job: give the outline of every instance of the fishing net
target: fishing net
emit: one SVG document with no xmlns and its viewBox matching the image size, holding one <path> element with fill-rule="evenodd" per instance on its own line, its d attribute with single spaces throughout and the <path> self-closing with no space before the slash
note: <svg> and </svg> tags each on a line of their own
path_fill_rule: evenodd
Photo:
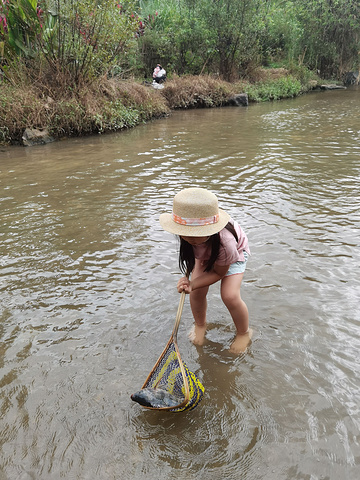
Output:
<svg viewBox="0 0 360 480">
<path fill-rule="evenodd" d="M 186 410 L 190 410 L 196 407 L 202 399 L 204 394 L 204 388 L 197 376 L 192 372 L 188 368 L 182 361 L 177 343 L 177 334 L 186 293 L 182 291 L 174 328 L 171 336 L 167 344 L 150 373 L 141 390 L 131 396 L 132 400 L 136 401 L 146 408 L 160 410 L 166 410 L 172 412 L 181 412 Z"/>
<path fill-rule="evenodd" d="M 182 362 L 176 343 L 171 342 L 164 351 L 158 360 L 151 373 L 142 387 L 144 389 L 152 388 L 153 389 L 159 389 L 166 392 L 179 401 L 177 408 L 161 407 L 154 407 L 160 409 L 164 408 L 174 412 L 179 412 L 195 408 L 203 398 L 204 388 L 198 377 Z"/>
</svg>

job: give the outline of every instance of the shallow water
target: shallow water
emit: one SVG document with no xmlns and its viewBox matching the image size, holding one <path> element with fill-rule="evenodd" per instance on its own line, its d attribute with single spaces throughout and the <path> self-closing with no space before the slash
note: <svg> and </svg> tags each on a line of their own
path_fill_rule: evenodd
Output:
<svg viewBox="0 0 360 480">
<path fill-rule="evenodd" d="M 188 111 L 118 134 L 63 141 L 38 148 L 0 148 L 1 251 L 0 264 L 0 479 L 126 479 L 310 479 L 358 479 L 360 456 L 360 360 L 359 281 L 360 90 L 352 90 L 314 93 L 292 100 L 240 108 Z M 160 229 L 157 214 L 171 209 L 172 197 L 178 190 L 193 184 L 216 192 L 221 206 L 239 221 L 248 235 L 252 252 L 241 291 L 249 309 L 254 338 L 248 354 L 237 357 L 228 352 L 235 329 L 221 301 L 217 284 L 210 288 L 207 339 L 203 347 L 194 347 L 186 337 L 193 322 L 187 298 L 179 331 L 179 346 L 183 359 L 205 385 L 205 398 L 195 410 L 179 414 L 149 411 L 131 401 L 130 395 L 141 387 L 171 334 L 179 299 L 175 286 L 179 276 L 176 238 Z"/>
</svg>

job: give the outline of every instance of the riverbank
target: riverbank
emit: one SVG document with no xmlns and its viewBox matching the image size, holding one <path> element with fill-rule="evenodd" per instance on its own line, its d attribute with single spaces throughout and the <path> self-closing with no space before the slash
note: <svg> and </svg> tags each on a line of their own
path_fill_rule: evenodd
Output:
<svg viewBox="0 0 360 480">
<path fill-rule="evenodd" d="M 144 122 L 170 114 L 173 110 L 191 108 L 208 108 L 228 105 L 231 98 L 237 94 L 246 94 L 249 102 L 259 102 L 294 97 L 315 88 L 320 84 L 320 80 L 306 70 L 299 69 L 295 72 L 282 69 L 257 69 L 252 78 L 234 83 L 229 83 L 212 76 L 195 76 L 173 77 L 166 82 L 163 89 L 157 90 L 147 83 L 134 80 L 122 80 L 115 78 L 101 78 L 88 85 L 80 85 L 75 88 L 65 85 L 61 86 L 44 81 L 29 84 L 23 77 L 16 85 L 2 81 L 0 93 L 0 144 L 5 145 L 22 144 L 25 129 L 46 131 L 49 139 L 54 140 L 62 138 L 112 132 L 134 127 Z"/>
</svg>

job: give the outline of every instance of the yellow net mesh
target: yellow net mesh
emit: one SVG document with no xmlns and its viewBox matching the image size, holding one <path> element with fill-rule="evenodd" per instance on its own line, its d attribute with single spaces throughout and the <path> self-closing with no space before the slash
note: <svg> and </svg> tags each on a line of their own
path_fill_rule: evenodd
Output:
<svg viewBox="0 0 360 480">
<path fill-rule="evenodd" d="M 142 388 L 145 389 L 159 389 L 166 392 L 180 401 L 177 403 L 182 406 L 177 408 L 167 409 L 172 412 L 179 412 L 192 409 L 196 407 L 202 399 L 204 394 L 204 388 L 197 376 L 192 372 L 188 368 L 179 358 L 175 343 L 170 343 L 158 361 Z M 183 364 L 185 376 L 184 376 L 180 365 Z M 188 400 L 185 405 L 182 405 L 186 399 L 188 396 Z M 153 408 L 162 408 L 154 406 Z"/>
</svg>

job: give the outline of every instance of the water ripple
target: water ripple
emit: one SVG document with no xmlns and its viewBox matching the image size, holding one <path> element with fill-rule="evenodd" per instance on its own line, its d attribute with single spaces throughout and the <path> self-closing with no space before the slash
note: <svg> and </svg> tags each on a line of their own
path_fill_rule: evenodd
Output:
<svg viewBox="0 0 360 480">
<path fill-rule="evenodd" d="M 357 125 L 358 91 L 340 93 L 307 95 L 294 100 L 252 106 L 247 109 L 230 108 L 183 112 L 120 134 L 68 141 L 31 149 L 12 149 L 1 162 L 0 290 L 2 305 L 0 316 L 0 354 L 1 470 L 9 478 L 65 479 L 167 478 L 245 479 L 357 478 L 359 417 L 359 321 L 357 313 L 360 288 L 356 266 L 359 262 L 359 129 Z M 194 411 L 176 415 L 148 411 L 130 401 L 130 394 L 139 389 L 169 338 L 177 311 L 177 239 L 160 229 L 158 214 L 171 210 L 174 193 L 193 184 L 216 191 L 221 206 L 239 221 L 249 236 L 252 253 L 241 292 L 249 308 L 255 338 L 246 356 L 235 357 L 228 351 L 235 332 L 216 285 L 210 288 L 207 337 L 204 346 L 195 348 L 186 338 L 193 320 L 187 299 L 179 332 L 179 347 L 184 360 L 206 385 L 205 399 Z"/>
</svg>

